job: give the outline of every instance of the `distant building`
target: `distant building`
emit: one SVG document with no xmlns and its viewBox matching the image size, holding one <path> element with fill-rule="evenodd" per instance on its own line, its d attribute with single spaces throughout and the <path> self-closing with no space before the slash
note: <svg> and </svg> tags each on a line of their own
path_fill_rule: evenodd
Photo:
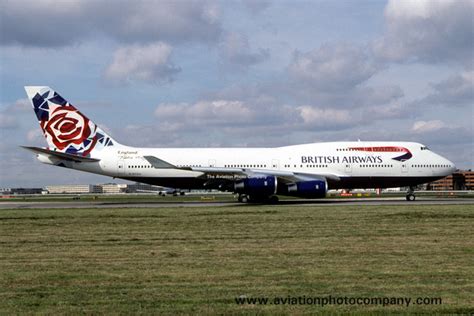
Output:
<svg viewBox="0 0 474 316">
<path fill-rule="evenodd" d="M 122 193 L 125 192 L 124 187 L 123 185 L 119 185 L 115 183 L 106 183 L 108 184 L 97 185 L 101 187 L 101 193 L 114 194 Z"/>
<path fill-rule="evenodd" d="M 75 194 L 98 193 L 102 193 L 102 189 L 101 186 L 97 185 L 93 185 L 87 184 L 89 185 L 81 184 L 77 184 L 75 185 L 54 185 L 46 186 L 46 190 L 51 194 Z"/>
<path fill-rule="evenodd" d="M 128 193 L 148 193 L 159 192 L 164 190 L 164 187 L 140 183 L 136 183 L 134 184 L 127 184 L 126 191 Z"/>
<path fill-rule="evenodd" d="M 439 191 L 448 190 L 474 190 L 474 172 L 470 170 L 466 171 L 460 171 L 456 172 L 451 175 L 439 180 L 432 182 L 427 185 L 427 190 L 435 190 Z"/>
<path fill-rule="evenodd" d="M 1 194 L 6 195 L 11 195 L 30 194 L 42 194 L 44 190 L 41 188 L 3 188 L 1 189 Z"/>
<path fill-rule="evenodd" d="M 136 183 L 134 184 L 127 184 L 105 183 L 107 184 L 87 185 L 83 184 L 69 185 L 51 185 L 46 187 L 46 190 L 51 194 L 98 194 L 102 193 L 107 194 L 132 193 L 148 193 L 159 192 L 163 190 L 163 187 L 155 186 L 147 184 Z"/>
</svg>

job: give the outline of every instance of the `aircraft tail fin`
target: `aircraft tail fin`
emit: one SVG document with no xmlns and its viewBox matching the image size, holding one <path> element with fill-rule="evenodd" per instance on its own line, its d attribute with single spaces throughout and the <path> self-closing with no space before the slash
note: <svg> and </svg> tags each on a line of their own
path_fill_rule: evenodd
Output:
<svg viewBox="0 0 474 316">
<path fill-rule="evenodd" d="M 32 105 L 39 122 L 40 126 L 47 141 L 49 149 L 60 152 L 74 155 L 78 155 L 86 157 L 90 156 L 91 152 L 100 150 L 104 148 L 118 144 L 100 128 L 51 88 L 46 86 L 25 86 L 25 90 Z"/>
</svg>

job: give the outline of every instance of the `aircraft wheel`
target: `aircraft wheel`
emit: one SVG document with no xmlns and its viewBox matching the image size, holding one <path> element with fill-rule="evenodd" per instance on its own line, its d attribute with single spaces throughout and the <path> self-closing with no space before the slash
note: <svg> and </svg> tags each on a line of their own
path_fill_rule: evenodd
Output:
<svg viewBox="0 0 474 316">
<path fill-rule="evenodd" d="M 274 195 L 269 197 L 269 202 L 272 204 L 276 204 L 280 201 L 279 200 L 278 196 Z"/>
<path fill-rule="evenodd" d="M 408 201 L 415 201 L 416 198 L 414 194 L 407 194 L 406 199 Z"/>
<path fill-rule="evenodd" d="M 248 203 L 249 201 L 249 199 L 247 195 L 241 194 L 240 196 L 239 194 L 238 200 L 239 202 L 244 203 Z"/>
</svg>

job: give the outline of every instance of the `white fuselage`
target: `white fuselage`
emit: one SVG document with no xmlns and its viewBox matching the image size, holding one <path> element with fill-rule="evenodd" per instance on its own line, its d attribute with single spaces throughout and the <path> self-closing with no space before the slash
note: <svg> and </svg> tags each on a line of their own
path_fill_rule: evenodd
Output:
<svg viewBox="0 0 474 316">
<path fill-rule="evenodd" d="M 305 175 L 325 176 L 328 180 L 330 188 L 371 188 L 405 186 L 410 186 L 435 180 L 451 174 L 455 169 L 454 164 L 445 158 L 431 151 L 422 144 L 410 142 L 332 142 L 328 143 L 317 143 L 271 148 L 139 148 L 124 146 L 116 146 L 99 151 L 94 158 L 101 158 L 99 163 L 70 163 L 67 167 L 124 179 L 178 188 L 200 188 L 202 181 L 198 181 L 210 170 L 221 171 L 240 169 L 262 173 L 275 174 L 289 172 Z M 155 168 L 144 156 L 153 156 L 178 168 Z M 408 159 L 393 159 L 402 156 Z"/>
</svg>

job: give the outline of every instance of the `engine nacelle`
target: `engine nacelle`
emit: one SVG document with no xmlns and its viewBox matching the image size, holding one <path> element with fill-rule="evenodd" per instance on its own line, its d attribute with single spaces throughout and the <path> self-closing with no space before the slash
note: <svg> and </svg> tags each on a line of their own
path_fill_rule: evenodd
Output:
<svg viewBox="0 0 474 316">
<path fill-rule="evenodd" d="M 308 181 L 298 182 L 294 184 L 288 185 L 287 190 L 287 194 L 289 195 L 307 198 L 325 198 L 327 191 L 327 182 L 324 180 L 314 180 Z"/>
<path fill-rule="evenodd" d="M 255 196 L 266 197 L 276 194 L 277 188 L 277 178 L 273 176 L 268 176 L 264 177 L 255 177 L 242 179 L 234 183 L 234 191 L 238 193 L 245 194 L 255 197 Z"/>
</svg>

